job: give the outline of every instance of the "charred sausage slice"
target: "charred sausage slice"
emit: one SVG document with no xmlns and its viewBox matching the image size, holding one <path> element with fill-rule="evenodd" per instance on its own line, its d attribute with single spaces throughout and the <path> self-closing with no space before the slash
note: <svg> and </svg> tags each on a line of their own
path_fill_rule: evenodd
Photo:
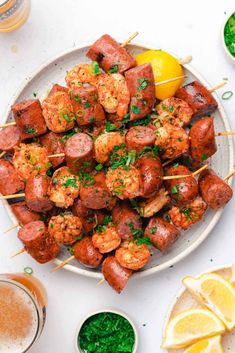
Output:
<svg viewBox="0 0 235 353">
<path fill-rule="evenodd" d="M 9 161 L 5 160 L 0 160 L 0 193 L 3 195 L 7 195 L 14 194 L 24 189 L 24 184 L 23 180 L 19 177 L 19 175 L 14 167 Z"/>
<path fill-rule="evenodd" d="M 108 283 L 117 293 L 121 293 L 127 284 L 128 281 L 132 274 L 132 270 L 127 269 L 121 266 L 117 260 L 114 256 L 108 256 L 104 261 L 102 267 L 102 272 L 105 279 Z"/>
</svg>

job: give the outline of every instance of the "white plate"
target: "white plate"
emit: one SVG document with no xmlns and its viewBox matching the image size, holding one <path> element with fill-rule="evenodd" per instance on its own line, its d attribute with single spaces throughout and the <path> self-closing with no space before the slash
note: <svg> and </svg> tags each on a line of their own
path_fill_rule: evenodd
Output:
<svg viewBox="0 0 235 353">
<path fill-rule="evenodd" d="M 170 309 L 165 322 L 165 328 L 169 320 L 173 318 L 176 315 L 185 310 L 196 308 L 200 308 L 202 307 L 193 297 L 188 290 L 184 288 L 176 297 L 175 301 Z M 222 345 L 225 353 L 230 353 L 235 352 L 235 328 L 233 330 L 224 334 L 222 340 Z M 230 265 L 219 268 L 214 268 L 203 273 L 203 274 L 208 273 L 216 273 L 222 276 L 226 279 L 230 278 L 232 274 L 232 266 Z M 169 353 L 181 353 L 185 350 L 181 349 L 172 350 L 174 349 L 170 349 L 165 351 Z"/>
<path fill-rule="evenodd" d="M 33 93 L 37 92 L 37 97 L 41 100 L 45 97 L 54 83 L 65 84 L 64 79 L 67 70 L 69 70 L 75 65 L 80 63 L 89 62 L 85 55 L 89 47 L 88 45 L 83 47 L 74 49 L 61 55 L 45 64 L 41 67 L 32 75 L 26 78 L 26 82 L 14 96 L 8 106 L 7 112 L 3 121 L 12 121 L 12 117 L 10 111 L 10 106 L 16 102 L 25 99 L 33 98 Z M 134 276 L 143 277 L 160 271 L 171 266 L 185 257 L 198 247 L 209 234 L 217 223 L 224 209 L 221 209 L 217 211 L 209 210 L 203 220 L 184 233 L 176 243 L 171 248 L 167 253 L 163 255 L 155 249 L 153 249 L 153 255 L 150 262 L 140 271 L 134 274 Z M 213 157 L 211 163 L 212 168 L 221 176 L 224 176 L 233 169 L 234 159 L 234 150 L 233 141 L 230 135 L 225 137 L 218 137 L 218 151 Z M 230 131 L 229 122 L 224 110 L 215 93 L 214 96 L 217 100 L 219 107 L 214 115 L 215 127 L 216 131 Z M 103 277 L 99 269 L 89 269 L 84 267 L 75 260 L 64 267 L 69 270 L 82 275 L 99 279 Z M 187 76 L 186 83 L 190 82 L 196 79 L 202 82 L 205 86 L 210 87 L 203 77 L 190 65 L 184 65 L 185 71 Z M 128 49 L 134 56 L 148 49 L 147 46 L 130 44 Z M 66 259 L 69 255 L 68 251 L 64 248 L 54 262 L 58 263 L 62 260 Z M 7 202 L 5 202 L 6 209 L 14 223 L 17 223 L 15 216 L 13 215 Z M 229 182 L 231 185 L 231 178 Z"/>
</svg>

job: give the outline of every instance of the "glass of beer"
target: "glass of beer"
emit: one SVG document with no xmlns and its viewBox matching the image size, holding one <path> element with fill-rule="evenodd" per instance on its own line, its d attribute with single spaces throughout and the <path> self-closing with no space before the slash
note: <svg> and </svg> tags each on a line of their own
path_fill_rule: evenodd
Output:
<svg viewBox="0 0 235 353">
<path fill-rule="evenodd" d="M 14 274 L 0 274 L 0 353 L 23 353 L 28 351 L 29 349 L 40 336 L 43 329 L 46 317 L 46 313 L 47 297 L 45 289 L 39 280 L 33 276 L 26 274 L 16 273 Z"/>
<path fill-rule="evenodd" d="M 22 25 L 24 24 L 28 17 L 30 12 L 30 0 L 0 0 L 0 32 L 10 32 L 17 29 L 18 28 Z"/>
</svg>

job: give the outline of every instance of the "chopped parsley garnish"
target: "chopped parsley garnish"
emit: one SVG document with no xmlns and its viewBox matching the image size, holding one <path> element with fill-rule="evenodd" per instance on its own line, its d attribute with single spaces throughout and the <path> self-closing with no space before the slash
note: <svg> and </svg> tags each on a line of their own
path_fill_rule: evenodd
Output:
<svg viewBox="0 0 235 353">
<path fill-rule="evenodd" d="M 95 168 L 96 171 L 100 171 L 103 167 L 103 164 L 98 164 Z"/>
<path fill-rule="evenodd" d="M 153 227 L 149 229 L 149 233 L 152 234 L 156 232 L 157 232 L 158 228 L 157 227 Z"/>
<path fill-rule="evenodd" d="M 94 185 L 96 182 L 93 176 L 90 175 L 86 172 L 81 172 L 79 175 L 79 180 L 81 180 L 83 184 L 83 185 L 88 186 Z"/>
<path fill-rule="evenodd" d="M 224 29 L 224 37 L 225 43 L 229 51 L 234 58 L 235 56 L 235 11 L 230 17 L 227 22 Z"/>
<path fill-rule="evenodd" d="M 138 87 L 138 91 L 140 91 L 146 89 L 149 85 L 149 80 L 146 78 L 142 78 L 138 79 L 139 86 Z"/>
<path fill-rule="evenodd" d="M 207 156 L 204 152 L 201 157 L 202 162 L 203 161 L 207 160 L 208 157 Z"/>
<path fill-rule="evenodd" d="M 33 96 L 36 98 L 37 97 L 37 93 L 35 92 L 33 92 Z"/>
<path fill-rule="evenodd" d="M 166 221 L 170 223 L 171 222 L 171 218 L 169 214 L 168 213 L 165 217 Z"/>
<path fill-rule="evenodd" d="M 118 72 L 118 68 L 119 64 L 114 64 L 108 72 L 111 74 L 117 73 Z"/>
<path fill-rule="evenodd" d="M 102 225 L 98 225 L 96 229 L 97 232 L 100 233 L 105 230 L 106 230 L 107 225 L 112 222 L 112 216 L 110 215 L 106 215 L 104 218 L 103 223 Z"/>
<path fill-rule="evenodd" d="M 64 110 L 63 110 L 59 111 L 59 113 L 60 117 L 67 121 L 68 122 L 72 122 L 74 118 L 73 114 L 69 112 L 66 112 L 65 114 Z"/>
<path fill-rule="evenodd" d="M 130 113 L 126 113 L 123 119 L 123 123 L 126 124 L 129 122 L 130 118 Z"/>
<path fill-rule="evenodd" d="M 112 153 L 111 151 L 110 157 L 111 169 L 115 170 L 116 169 L 120 166 L 121 166 L 125 169 L 129 169 L 130 165 L 134 164 L 136 157 L 136 151 L 134 150 L 130 150 L 132 151 L 127 150 L 125 145 L 114 146 Z M 122 153 L 118 153 L 119 149 L 122 149 Z"/>
<path fill-rule="evenodd" d="M 139 114 L 141 111 L 137 106 L 133 105 L 132 104 L 131 109 L 134 114 Z"/>
<path fill-rule="evenodd" d="M 92 117 L 89 117 L 89 121 L 92 122 L 96 121 L 96 118 L 94 116 L 90 116 Z"/>
<path fill-rule="evenodd" d="M 91 70 L 91 74 L 95 76 L 101 73 L 100 68 L 98 62 L 94 61 L 90 64 Z"/>
<path fill-rule="evenodd" d="M 110 122 L 111 121 L 107 121 L 106 124 L 106 129 L 105 127 L 106 132 L 108 132 L 118 130 L 118 128 L 115 124 Z"/>
<path fill-rule="evenodd" d="M 179 163 L 175 163 L 173 167 L 175 170 L 179 165 Z"/>
<path fill-rule="evenodd" d="M 146 126 L 150 123 L 151 119 L 151 115 L 148 115 L 144 118 L 140 119 L 133 122 L 132 125 L 133 126 L 145 125 Z"/>
<path fill-rule="evenodd" d="M 75 177 L 73 178 L 67 179 L 64 185 L 67 187 L 72 186 L 70 187 L 78 188 L 77 184 L 76 183 L 77 179 Z"/>
<path fill-rule="evenodd" d="M 71 255 L 74 255 L 74 250 L 71 246 L 67 246 L 65 245 L 67 249 Z"/>
<path fill-rule="evenodd" d="M 132 353 L 135 341 L 135 335 L 132 327 L 128 320 L 120 315 L 113 313 L 107 312 L 99 313 L 88 318 L 82 326 L 78 338 L 78 343 L 83 351 L 87 353 Z"/>
<path fill-rule="evenodd" d="M 30 128 L 30 127 L 26 129 L 26 133 L 32 134 L 37 132 L 38 131 L 34 128 Z"/>
<path fill-rule="evenodd" d="M 182 208 L 181 207 L 180 212 L 183 213 L 188 220 L 191 220 L 191 216 L 192 210 L 189 208 Z"/>
<path fill-rule="evenodd" d="M 58 180 L 58 178 L 54 177 L 52 180 L 52 184 L 55 185 L 57 184 Z"/>
<path fill-rule="evenodd" d="M 65 142 L 75 134 L 78 132 L 75 130 L 74 130 L 69 133 L 63 135 L 60 140 L 63 142 Z"/>
<path fill-rule="evenodd" d="M 88 167 L 91 166 L 91 163 L 86 161 L 84 161 L 83 164 L 84 167 Z"/>
<path fill-rule="evenodd" d="M 171 188 L 171 193 L 174 194 L 178 194 L 178 189 L 176 185 Z"/>
<path fill-rule="evenodd" d="M 146 244 L 147 245 L 151 245 L 152 243 L 149 237 L 145 236 L 146 237 L 143 237 L 139 239 L 136 241 L 136 245 Z"/>
</svg>

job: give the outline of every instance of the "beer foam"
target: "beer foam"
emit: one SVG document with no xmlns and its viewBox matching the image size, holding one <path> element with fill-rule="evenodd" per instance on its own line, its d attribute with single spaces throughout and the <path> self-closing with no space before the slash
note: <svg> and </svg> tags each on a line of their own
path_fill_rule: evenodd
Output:
<svg viewBox="0 0 235 353">
<path fill-rule="evenodd" d="M 36 307 L 32 299 L 26 291 L 15 284 L 2 281 L 0 281 L 0 353 L 22 353 L 30 346 L 37 334 L 38 326 L 38 316 Z"/>
</svg>

